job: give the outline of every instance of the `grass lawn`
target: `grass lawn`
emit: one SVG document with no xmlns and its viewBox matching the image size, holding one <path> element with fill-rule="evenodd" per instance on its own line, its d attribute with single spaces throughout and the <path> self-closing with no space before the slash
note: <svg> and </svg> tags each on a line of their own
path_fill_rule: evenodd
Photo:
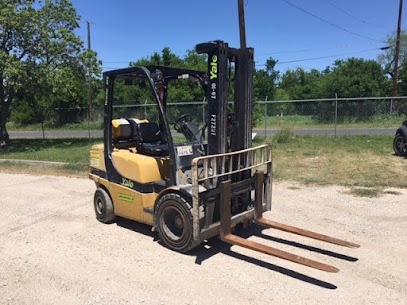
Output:
<svg viewBox="0 0 407 305">
<path fill-rule="evenodd" d="M 273 163 L 274 179 L 296 181 L 306 184 L 321 185 L 341 185 L 349 187 L 358 195 L 367 196 L 375 196 L 379 194 L 386 188 L 407 188 L 407 159 L 394 156 L 392 149 L 393 136 L 387 135 L 339 136 L 335 139 L 331 136 L 296 136 L 288 132 L 284 134 L 278 134 L 266 140 L 272 143 L 273 149 Z M 0 162 L 0 172 L 15 172 L 37 174 L 51 174 L 87 177 L 90 145 L 103 142 L 101 139 L 46 139 L 15 139 L 9 147 L 0 149 L 0 159 L 22 159 L 67 162 L 68 166 L 31 166 L 24 164 L 7 163 Z M 259 136 L 252 145 L 259 145 L 265 141 Z"/>
<path fill-rule="evenodd" d="M 87 177 L 89 160 L 89 155 L 90 147 L 94 144 L 102 142 L 102 139 L 94 139 L 90 140 L 81 138 L 75 138 L 71 139 L 14 139 L 9 147 L 4 148 L 0 148 L 0 159 L 14 159 L 65 162 L 69 165 L 61 166 L 36 166 L 24 164 L 18 164 L 10 162 L 0 162 L 0 172 L 16 172 L 38 174 L 53 174 L 84 177 Z"/>
<path fill-rule="evenodd" d="M 274 177 L 279 180 L 292 180 L 307 184 L 328 185 L 340 185 L 354 187 L 391 188 L 407 188 L 407 159 L 394 156 L 392 148 L 393 136 L 387 135 L 339 136 L 335 139 L 331 136 L 298 136 L 284 137 L 283 143 L 279 143 L 277 135 L 273 140 L 273 158 Z"/>
<path fill-rule="evenodd" d="M 297 115 L 290 115 L 292 116 L 287 116 L 279 117 L 281 116 L 268 117 L 266 123 L 268 129 L 279 129 L 283 128 L 298 129 L 317 129 L 334 128 L 334 121 L 325 123 L 318 123 L 311 116 Z M 339 121 L 337 127 L 341 129 L 354 128 L 393 128 L 397 129 L 407 117 L 406 116 L 390 115 L 379 115 L 381 116 L 376 116 L 364 121 L 349 120 L 343 121 Z M 264 120 L 263 120 L 257 124 L 256 128 L 264 128 Z"/>
<path fill-rule="evenodd" d="M 265 123 L 263 114 L 260 110 L 259 119 L 255 127 L 257 129 L 263 129 L 266 123 L 268 129 L 274 130 L 283 128 L 298 129 L 319 129 L 334 128 L 334 120 L 324 123 L 316 122 L 314 118 L 310 115 L 269 116 L 267 117 Z M 46 124 L 42 125 L 38 124 L 25 125 L 23 126 L 10 122 L 6 125 L 9 131 L 35 131 L 42 132 L 43 127 L 45 132 L 47 131 L 85 131 L 90 130 L 94 131 L 103 130 L 103 121 L 101 117 L 97 120 L 89 123 L 85 121 L 78 123 L 66 124 L 60 127 Z M 376 115 L 364 121 L 360 121 L 348 119 L 344 121 L 339 120 L 337 127 L 341 129 L 352 128 L 394 128 L 396 129 L 401 126 L 402 122 L 407 119 L 407 115 Z"/>
</svg>

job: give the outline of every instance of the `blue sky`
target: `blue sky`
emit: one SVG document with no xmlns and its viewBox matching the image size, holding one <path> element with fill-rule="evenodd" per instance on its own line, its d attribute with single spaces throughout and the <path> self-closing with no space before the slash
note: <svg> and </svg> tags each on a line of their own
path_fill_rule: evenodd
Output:
<svg viewBox="0 0 407 305">
<path fill-rule="evenodd" d="M 330 65 L 337 59 L 343 59 L 351 57 L 360 57 L 368 59 L 376 59 L 378 54 L 382 53 L 379 48 L 386 46 L 385 40 L 388 34 L 395 31 L 397 24 L 399 0 L 245 0 L 245 4 L 247 45 L 255 49 L 255 59 L 258 69 L 270 56 L 280 61 L 276 67 L 279 71 L 301 67 L 307 70 L 314 68 L 321 70 Z M 71 0 L 81 18 L 78 34 L 87 42 L 86 20 L 91 22 L 92 49 L 96 51 L 103 62 L 103 70 L 127 67 L 129 62 L 152 55 L 155 51 L 159 52 L 165 47 L 169 47 L 172 52 L 182 57 L 198 43 L 219 39 L 228 42 L 231 47 L 239 47 L 238 15 L 237 0 L 176 0 L 172 1 L 152 0 Z M 407 16 L 403 16 L 402 29 L 407 25 Z"/>
</svg>

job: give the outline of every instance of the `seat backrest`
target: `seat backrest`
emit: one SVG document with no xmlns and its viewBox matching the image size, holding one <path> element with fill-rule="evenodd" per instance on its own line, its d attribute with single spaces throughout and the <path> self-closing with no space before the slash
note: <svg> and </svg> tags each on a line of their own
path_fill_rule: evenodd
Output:
<svg viewBox="0 0 407 305">
<path fill-rule="evenodd" d="M 143 123 L 137 124 L 137 132 L 140 142 L 145 143 L 152 143 L 159 142 L 164 140 L 160 130 L 159 125 L 155 122 L 150 122 L 146 123 Z"/>
<path fill-rule="evenodd" d="M 181 130 L 184 135 L 187 139 L 187 140 L 192 142 L 197 141 L 199 142 L 201 140 L 202 134 L 202 130 L 200 130 L 196 124 L 192 122 L 184 122 L 181 126 Z"/>
</svg>

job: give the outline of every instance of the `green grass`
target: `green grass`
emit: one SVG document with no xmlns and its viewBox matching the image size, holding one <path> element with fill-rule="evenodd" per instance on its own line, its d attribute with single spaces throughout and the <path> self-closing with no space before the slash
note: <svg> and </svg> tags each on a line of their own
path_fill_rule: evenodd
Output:
<svg viewBox="0 0 407 305">
<path fill-rule="evenodd" d="M 65 124 L 66 125 L 57 126 L 45 123 L 43 127 L 40 123 L 35 124 L 23 125 L 16 124 L 12 122 L 7 123 L 7 129 L 10 131 L 42 131 L 42 128 L 44 128 L 44 131 L 76 131 L 99 130 L 103 130 L 103 123 L 101 119 L 97 121 L 91 122 L 84 121 L 84 122 Z"/>
<path fill-rule="evenodd" d="M 382 190 L 375 188 L 351 188 L 349 192 L 348 193 L 357 197 L 366 197 L 371 198 L 378 197 L 384 193 L 380 191 Z"/>
<path fill-rule="evenodd" d="M 68 138 L 64 139 L 13 139 L 11 145 L 5 148 L 0 148 L 0 158 L 7 159 L 24 159 L 35 160 L 50 161 L 65 162 L 73 164 L 78 163 L 88 162 L 89 158 L 89 152 L 91 145 L 102 142 L 102 139 L 94 139 L 90 141 L 87 139 Z"/>
<path fill-rule="evenodd" d="M 274 179 L 278 180 L 295 181 L 308 185 L 341 185 L 354 189 L 353 194 L 366 196 L 384 194 L 382 193 L 393 194 L 385 188 L 407 188 L 407 159 L 394 156 L 392 149 L 393 136 L 389 135 L 341 136 L 297 136 L 285 131 L 288 135 L 268 137 L 267 141 L 272 143 L 273 149 L 273 167 Z M 0 159 L 24 159 L 67 162 L 68 166 L 56 167 L 32 166 L 8 163 L 0 163 L 0 172 L 19 172 L 45 174 L 43 173 L 86 176 L 88 169 L 89 152 L 91 145 L 102 142 L 101 138 L 88 141 L 88 139 L 14 139 L 11 146 L 4 148 L 0 148 Z M 264 143 L 264 139 L 258 137 L 253 142 L 253 146 Z M 371 189 L 366 191 L 362 188 Z"/>
<path fill-rule="evenodd" d="M 8 162 L 4 163 L 0 163 L 0 171 L 9 172 L 20 172 L 38 174 L 56 174 L 80 176 L 86 176 L 88 169 L 90 147 L 94 144 L 102 142 L 102 139 L 94 139 L 90 141 L 87 139 L 79 139 L 74 138 L 70 139 L 13 139 L 11 145 L 4 148 L 0 148 L 0 159 L 8 159 L 31 160 L 65 162 L 69 165 L 55 167 L 37 166 L 18 163 L 20 164 Z"/>
<path fill-rule="evenodd" d="M 327 123 L 318 123 L 311 116 L 297 115 L 292 115 L 290 116 L 271 116 L 267 118 L 266 124 L 268 129 L 280 129 L 284 128 L 295 129 L 315 129 L 334 128 L 334 121 Z M 370 118 L 365 121 L 347 120 L 338 122 L 338 128 L 398 128 L 406 118 L 406 116 L 390 115 L 379 115 Z M 265 123 L 263 119 L 262 122 L 258 123 L 256 127 L 258 129 L 264 128 Z"/>
<path fill-rule="evenodd" d="M 266 121 L 267 129 L 280 129 L 284 128 L 293 129 L 315 129 L 334 128 L 334 121 L 326 123 L 318 123 L 311 116 L 301 115 L 291 115 L 289 116 L 269 116 Z M 400 127 L 403 121 L 407 119 L 407 116 L 391 115 L 377 115 L 365 121 L 347 120 L 338 123 L 338 128 L 396 128 Z M 44 130 L 47 131 L 101 130 L 103 129 L 103 123 L 101 118 L 96 121 L 88 123 L 87 121 L 76 123 L 67 124 L 60 126 L 56 126 L 48 124 L 44 124 Z M 20 125 L 14 123 L 14 122 L 10 122 L 6 125 L 9 131 L 42 131 L 42 124 Z M 257 129 L 263 129 L 265 124 L 263 115 L 261 116 L 260 121 L 256 126 Z"/>
<path fill-rule="evenodd" d="M 407 160 L 393 155 L 392 146 L 393 136 L 384 135 L 361 136 L 339 136 L 335 139 L 331 136 L 295 136 L 287 143 L 278 143 L 274 136 L 271 140 L 273 147 L 273 163 L 275 179 L 297 181 L 305 184 L 328 185 L 340 185 L 350 187 L 368 187 L 383 190 L 390 187 L 407 188 Z M 262 140 L 258 140 L 253 144 L 259 144 Z"/>
</svg>

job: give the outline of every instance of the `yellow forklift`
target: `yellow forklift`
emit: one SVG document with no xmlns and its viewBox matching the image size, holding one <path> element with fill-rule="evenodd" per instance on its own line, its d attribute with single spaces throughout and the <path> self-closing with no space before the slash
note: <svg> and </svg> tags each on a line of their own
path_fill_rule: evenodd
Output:
<svg viewBox="0 0 407 305">
<path fill-rule="evenodd" d="M 208 71 L 197 71 L 160 66 L 135 67 L 105 72 L 103 78 L 105 91 L 104 122 L 104 143 L 91 147 L 89 176 L 96 184 L 94 206 L 97 219 L 104 223 L 114 222 L 116 215 L 150 225 L 158 234 L 163 244 L 170 249 L 184 253 L 199 245 L 205 240 L 217 236 L 228 243 L 238 245 L 328 272 L 338 272 L 337 268 L 273 248 L 232 234 L 232 229 L 239 224 L 248 225 L 255 223 L 262 226 L 273 228 L 348 247 L 359 247 L 353 243 L 279 223 L 263 218 L 263 212 L 271 210 L 272 188 L 272 154 L 270 145 L 252 146 L 253 71 L 254 65 L 252 48 L 232 48 L 221 40 L 196 45 L 197 53 L 207 55 Z M 181 114 L 171 125 L 168 118 L 176 115 L 167 108 L 168 86 L 179 86 L 179 82 L 193 90 L 198 86 L 207 97 L 205 125 L 201 126 L 195 123 L 198 112 Z M 155 102 L 155 111 L 141 111 L 140 100 L 147 97 Z M 228 104 L 228 88 L 234 84 L 234 100 Z"/>
</svg>

